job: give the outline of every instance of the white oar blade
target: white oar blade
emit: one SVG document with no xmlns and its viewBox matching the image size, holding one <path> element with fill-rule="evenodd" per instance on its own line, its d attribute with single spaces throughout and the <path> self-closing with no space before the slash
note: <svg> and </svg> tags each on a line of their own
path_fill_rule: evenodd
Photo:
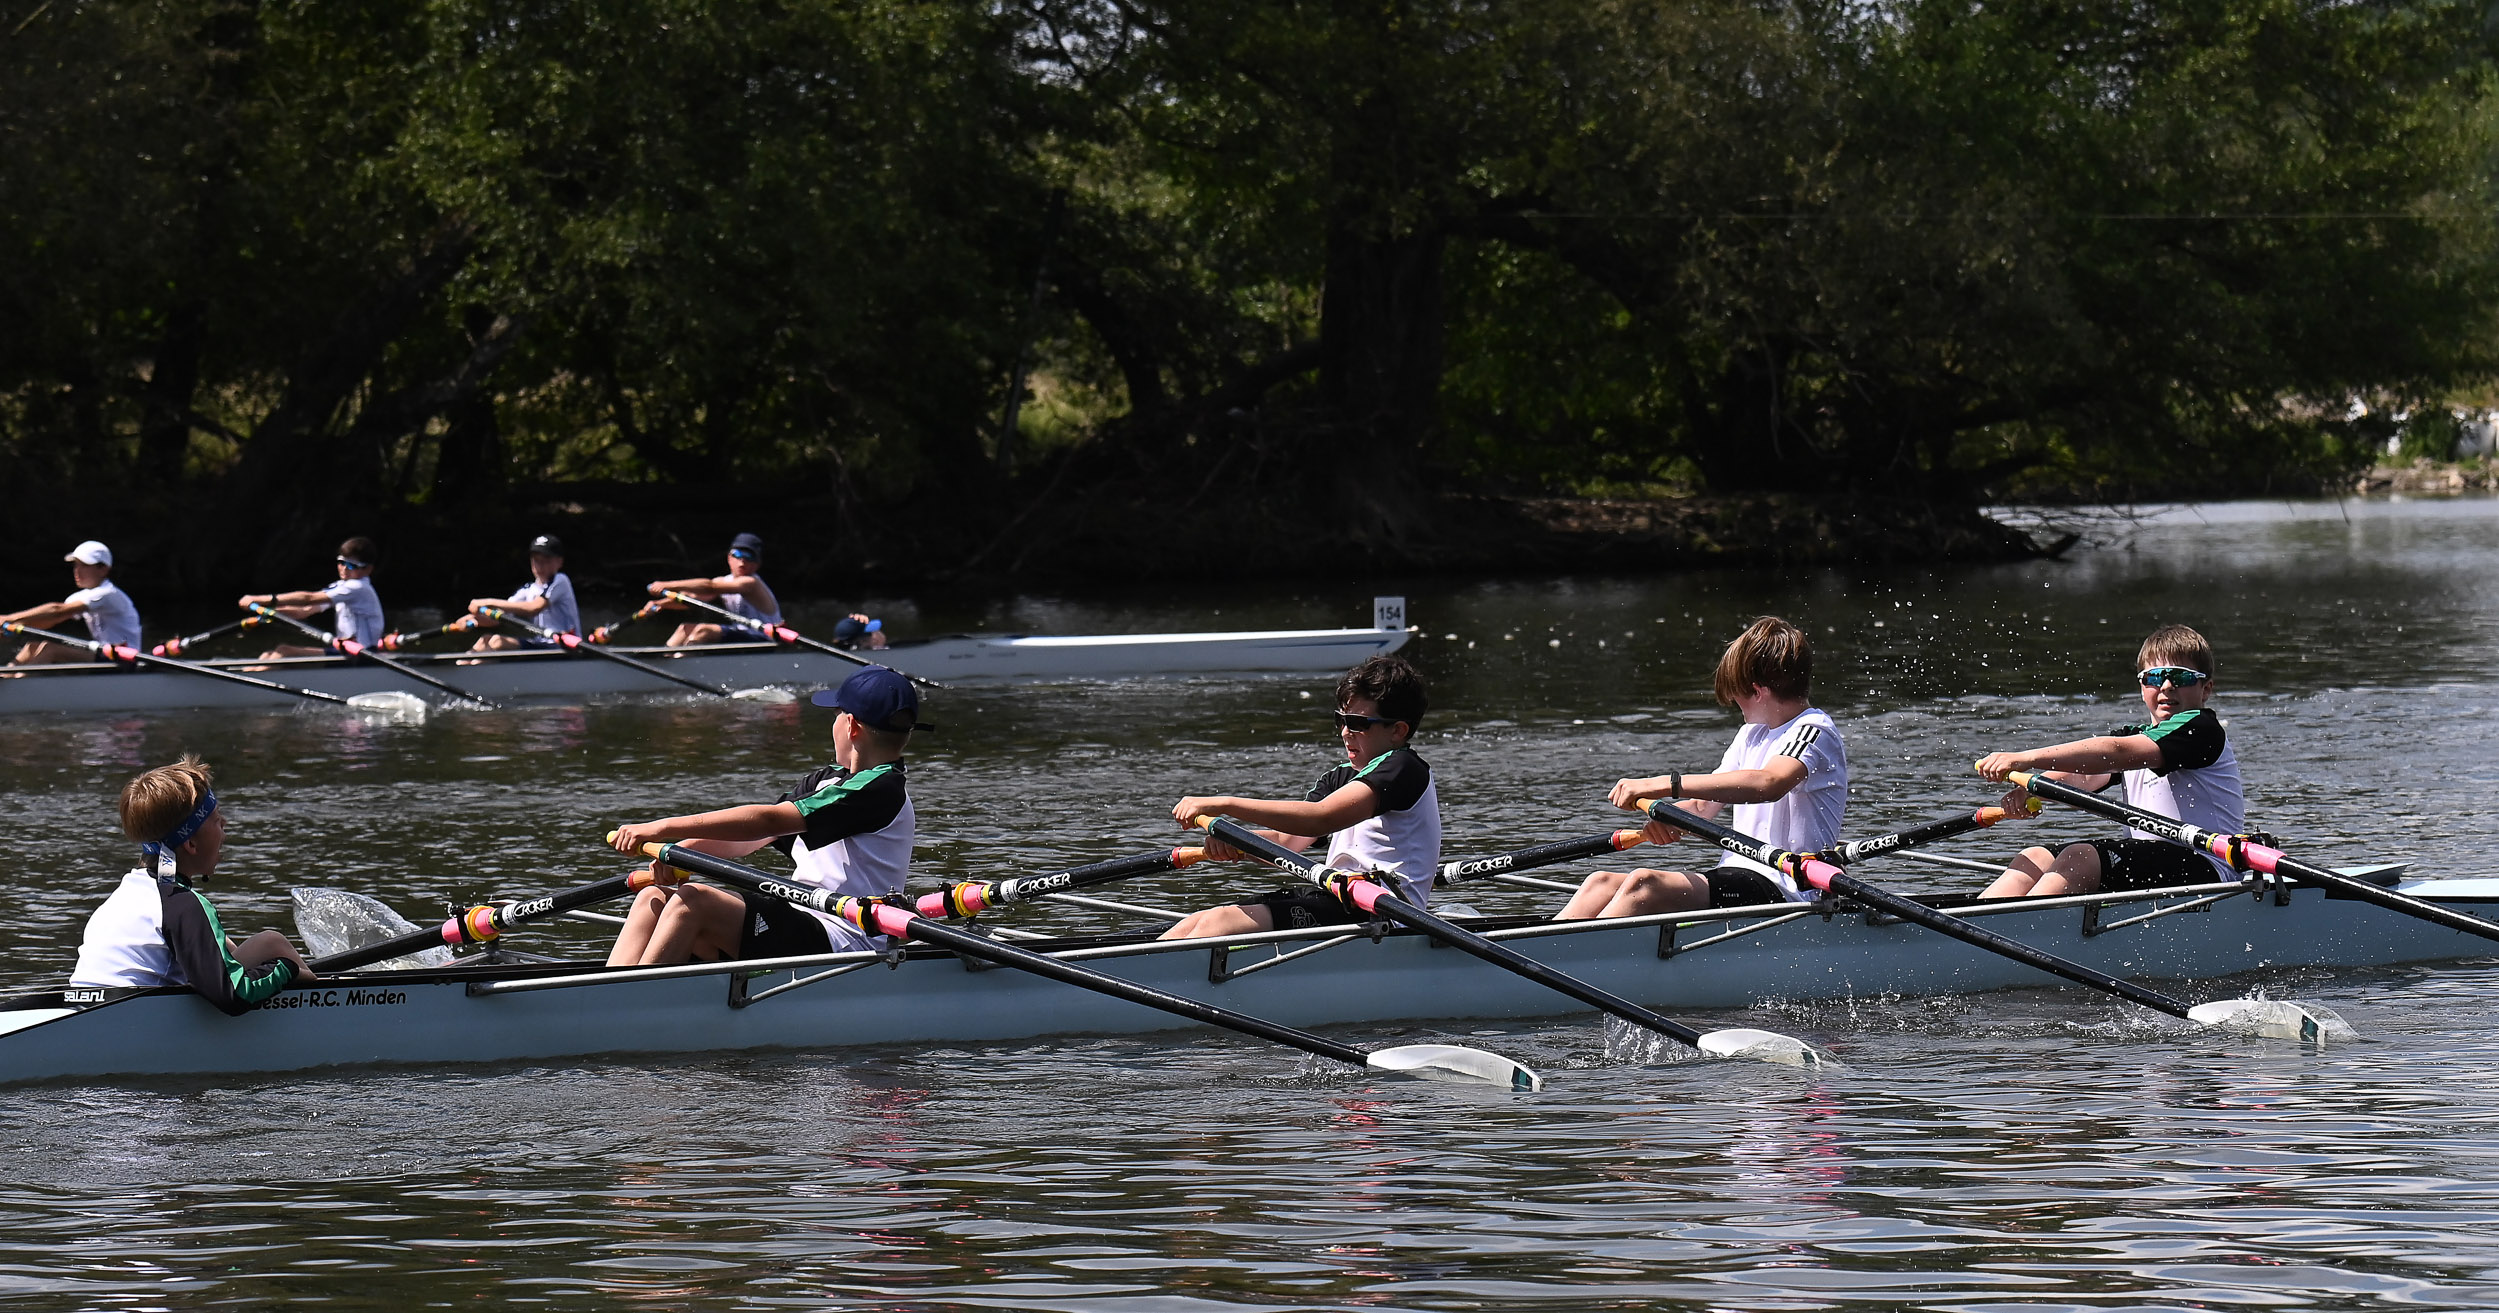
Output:
<svg viewBox="0 0 2499 1313">
<path fill-rule="evenodd" d="M 1445 1045 L 1410 1045 L 1377 1050 L 1366 1055 L 1367 1067 L 1430 1079 L 1472 1083 L 1491 1083 L 1523 1093 L 1542 1089 L 1541 1077 L 1535 1072 L 1502 1056 L 1470 1047 Z"/>
<path fill-rule="evenodd" d="M 2199 1023 L 2244 1034 L 2317 1043 L 2340 1042 L 2357 1038 L 2353 1028 L 2332 1010 L 2320 1005 L 2284 1000 L 2240 998 L 2202 1004 L 2189 1009 L 2189 1018 Z"/>
<path fill-rule="evenodd" d="M 796 694 L 788 689 L 772 687 L 757 687 L 736 690 L 732 694 L 733 699 L 775 705 L 788 704 L 796 700 Z"/>
<path fill-rule="evenodd" d="M 1835 1057 L 1793 1037 L 1757 1029 L 1737 1028 L 1704 1033 L 1698 1045 L 1702 1051 L 1716 1057 L 1760 1061 L 1792 1066 L 1818 1068 L 1837 1068 L 1841 1065 Z"/>
<path fill-rule="evenodd" d="M 428 705 L 421 697 L 405 692 L 392 691 L 358 694 L 348 698 L 350 708 L 391 724 L 419 725 L 424 723 L 428 714 Z"/>
<path fill-rule="evenodd" d="M 294 887 L 290 892 L 300 940 L 312 958 L 328 956 L 400 936 L 419 928 L 378 900 L 352 891 L 326 887 Z M 377 964 L 372 969 L 404 969 L 447 964 L 454 959 L 449 947 L 435 947 Z"/>
</svg>

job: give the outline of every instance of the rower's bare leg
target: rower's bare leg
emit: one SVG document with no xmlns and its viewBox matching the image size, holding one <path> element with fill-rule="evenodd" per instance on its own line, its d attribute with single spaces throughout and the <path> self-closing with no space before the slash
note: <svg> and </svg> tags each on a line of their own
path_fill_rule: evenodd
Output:
<svg viewBox="0 0 2499 1313">
<path fill-rule="evenodd" d="M 639 965 L 658 924 L 661 911 L 674 895 L 672 888 L 650 887 L 641 891 L 629 909 L 606 963 L 610 967 Z"/>
<path fill-rule="evenodd" d="M 289 644 L 279 644 L 260 654 L 259 660 L 273 660 L 297 657 L 316 657 L 330 655 L 326 648 Z"/>
<path fill-rule="evenodd" d="M 734 957 L 739 948 L 748 911 L 741 895 L 704 885 L 688 884 L 677 887 L 676 896 L 658 917 L 658 924 L 643 952 L 641 965 L 671 965 L 697 960 L 720 960 Z"/>
<path fill-rule="evenodd" d="M 1235 935 L 1268 931 L 1275 928 L 1273 913 L 1263 904 L 1229 905 L 1206 909 L 1188 915 L 1159 937 L 1164 940 Z"/>
<path fill-rule="evenodd" d="M 475 652 L 485 652 L 520 648 L 524 645 L 520 640 L 507 635 L 496 633 L 483 635 L 473 643 L 469 650 Z"/>
<path fill-rule="evenodd" d="M 675 647 L 705 644 L 718 641 L 722 632 L 721 625 L 708 623 L 686 623 L 678 626 L 667 641 L 666 646 Z"/>
<path fill-rule="evenodd" d="M 9 664 L 21 666 L 78 662 L 98 659 L 83 651 L 67 644 L 36 640 L 32 640 L 23 645 L 11 659 Z"/>
<path fill-rule="evenodd" d="M 2033 846 L 2022 851 L 2007 866 L 2003 872 L 1978 896 L 1983 899 L 2027 896 L 2036 883 L 2054 864 L 2056 855 L 2044 846 Z"/>
<path fill-rule="evenodd" d="M 2027 896 L 2040 897 L 2095 893 L 2100 889 L 2102 866 L 2097 848 L 2089 843 L 2075 843 L 2067 846 L 2058 853 L 2047 871 L 2032 885 Z"/>
<path fill-rule="evenodd" d="M 1601 919 L 1707 908 L 1711 904 L 1712 892 L 1705 875 L 1642 868 L 1633 871 L 1599 915 Z"/>
<path fill-rule="evenodd" d="M 1593 919 L 1601 915 L 1623 883 L 1630 878 L 1630 872 L 1597 871 L 1588 876 L 1555 920 Z"/>
</svg>

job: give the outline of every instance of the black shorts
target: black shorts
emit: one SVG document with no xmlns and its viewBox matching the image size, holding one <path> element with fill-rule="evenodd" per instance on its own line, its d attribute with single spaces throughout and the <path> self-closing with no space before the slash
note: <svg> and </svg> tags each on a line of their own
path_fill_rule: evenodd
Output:
<svg viewBox="0 0 2499 1313">
<path fill-rule="evenodd" d="M 1744 867 L 1722 866 L 1708 871 L 1705 876 L 1711 895 L 1708 906 L 1714 908 L 1731 908 L 1789 901 L 1786 891 L 1773 880 L 1759 872 Z"/>
<path fill-rule="evenodd" d="M 2228 878 L 2220 873 L 2212 862 L 2196 851 L 2164 840 L 2131 838 L 2087 841 L 2099 856 L 2101 867 L 2099 889 L 2106 893 L 2216 882 Z"/>
<path fill-rule="evenodd" d="M 1277 929 L 1298 929 L 1316 926 L 1360 924 L 1365 920 L 1360 914 L 1326 891 L 1310 886 L 1300 886 L 1276 891 L 1241 905 L 1267 908 Z"/>
<path fill-rule="evenodd" d="M 738 953 L 740 959 L 813 955 L 832 951 L 825 925 L 808 912 L 779 899 L 743 892 L 746 913 Z"/>
</svg>

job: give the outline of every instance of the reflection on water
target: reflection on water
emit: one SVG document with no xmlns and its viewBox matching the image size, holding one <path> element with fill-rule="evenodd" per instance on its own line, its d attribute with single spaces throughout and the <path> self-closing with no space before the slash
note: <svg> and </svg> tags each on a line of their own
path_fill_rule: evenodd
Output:
<svg viewBox="0 0 2499 1313">
<path fill-rule="evenodd" d="M 1374 1306 L 1386 1308 L 2488 1306 L 2499 1299 L 2499 1099 L 2492 1095 L 2499 963 L 2290 975 L 2268 983 L 2337 1008 L 2368 1038 L 2324 1052 L 2209 1033 L 2065 990 L 1776 1006 L 1715 1020 L 1799 1031 L 1852 1064 L 1820 1076 L 1742 1064 L 1633 1062 L 1592 1019 L 1447 1027 L 1548 1073 L 1536 1097 L 1380 1081 L 1220 1034 L 565 1066 L 328 1073 L 272 1081 L 0 1090 L 14 1161 L 0 1190 L 0 1302 L 38 1308 L 279 1303 L 1151 1310 Z M 1855 778 L 1850 830 L 1866 834 L 1985 798 L 1966 763 L 1990 747 L 2104 731 L 2130 712 L 2133 644 L 2153 624 L 2184 619 L 2211 634 L 2257 822 L 2340 859 L 2401 855 L 2441 874 L 2477 873 L 2499 779 L 2489 748 L 2499 503 L 2454 502 L 2177 511 L 2067 562 L 1878 575 L 1733 573 L 1660 579 L 1363 580 L 1202 596 L 877 599 L 896 629 L 1148 630 L 1362 623 L 1372 591 L 1408 594 L 1436 704 L 1420 746 L 1439 772 L 1454 855 L 1613 827 L 1601 795 L 1613 777 L 1712 763 L 1734 726 L 1707 695 L 1716 648 L 1754 613 L 1786 613 L 1817 635 L 1819 701 L 1841 719 Z M 6 979 L 49 982 L 66 971 L 83 918 L 132 857 L 112 822 L 112 793 L 134 769 L 192 749 L 216 763 L 235 827 L 215 893 L 236 929 L 281 923 L 294 883 L 372 891 L 419 921 L 471 900 L 569 885 L 613 868 L 597 836 L 618 820 L 772 797 L 827 752 L 823 712 L 689 699 L 440 712 L 421 728 L 374 725 L 326 709 L 0 722 L 0 833 L 14 859 Z M 1331 755 L 1325 679 L 1235 679 L 952 692 L 911 762 L 928 881 L 1043 869 L 1169 843 L 1168 803 L 1183 792 L 1300 790 Z M 1119 895 L 1185 908 L 1264 881 L 1204 866 Z M 1116 923 L 1098 913 L 1036 908 L 1017 924 L 1071 929 Z M 1493 889 L 1467 898 L 1488 911 L 1550 907 L 1543 893 Z M 1898 862 L 1867 871 L 1914 891 L 1955 884 Z M 1364 1043 L 1435 1038 L 1431 1027 L 1348 1028 Z M 529 944 L 594 949 L 594 932 L 566 928 Z M 2020 836 L 2096 832 L 2068 816 Z M 1998 854 L 2002 832 L 1954 850 Z"/>
</svg>

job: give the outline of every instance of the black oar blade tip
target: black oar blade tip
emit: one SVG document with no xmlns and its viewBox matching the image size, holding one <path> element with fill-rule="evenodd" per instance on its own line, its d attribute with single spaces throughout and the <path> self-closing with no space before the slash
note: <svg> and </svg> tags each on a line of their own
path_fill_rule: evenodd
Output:
<svg viewBox="0 0 2499 1313">
<path fill-rule="evenodd" d="M 1838 1069 L 1843 1065 L 1834 1056 L 1794 1037 L 1758 1029 L 1738 1028 L 1710 1032 L 1703 1034 L 1697 1047 L 1714 1057 L 1765 1062 L 1796 1067 Z"/>
<path fill-rule="evenodd" d="M 1484 1050 L 1452 1045 L 1412 1045 L 1382 1049 L 1366 1054 L 1365 1063 L 1369 1068 L 1429 1079 L 1456 1082 L 1494 1084 L 1520 1092 L 1534 1092 L 1542 1089 L 1542 1079 L 1536 1072 L 1516 1062 Z"/>
<path fill-rule="evenodd" d="M 2354 1029 L 2333 1010 L 2320 1004 L 2275 999 L 2237 998 L 2202 1004 L 2189 1009 L 2188 1018 L 2204 1025 L 2258 1037 L 2294 1040 L 2317 1044 L 2347 1042 L 2358 1038 Z"/>
</svg>

